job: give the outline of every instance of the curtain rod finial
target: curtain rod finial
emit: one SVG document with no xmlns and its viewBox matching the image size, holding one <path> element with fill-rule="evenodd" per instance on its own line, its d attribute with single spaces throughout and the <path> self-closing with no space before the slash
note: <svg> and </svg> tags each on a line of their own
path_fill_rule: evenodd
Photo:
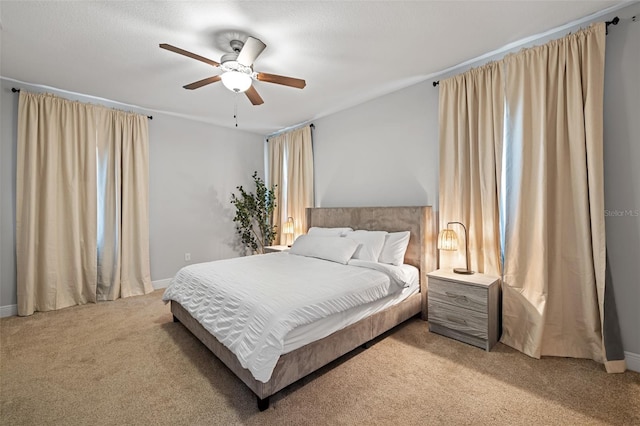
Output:
<svg viewBox="0 0 640 426">
<path fill-rule="evenodd" d="M 620 20 L 618 16 L 616 16 L 610 21 L 605 21 L 605 25 L 606 29 L 605 33 L 608 34 L 608 28 L 610 24 L 616 25 L 618 24 Z"/>
</svg>

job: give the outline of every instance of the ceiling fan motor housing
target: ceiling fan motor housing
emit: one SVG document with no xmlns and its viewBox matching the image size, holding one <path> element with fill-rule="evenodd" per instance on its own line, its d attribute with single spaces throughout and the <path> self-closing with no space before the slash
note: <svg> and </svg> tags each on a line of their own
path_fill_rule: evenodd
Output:
<svg viewBox="0 0 640 426">
<path fill-rule="evenodd" d="M 239 63 L 234 59 L 228 59 L 223 56 L 222 60 L 220 68 L 225 72 L 234 71 L 240 72 L 248 75 L 253 77 L 253 71 L 252 67 L 245 66 Z"/>
<path fill-rule="evenodd" d="M 231 61 L 236 62 L 238 55 L 239 54 L 235 52 L 233 53 L 229 53 L 222 55 L 221 60 L 221 64 L 224 64 Z"/>
<path fill-rule="evenodd" d="M 222 55 L 221 60 L 221 69 L 226 72 L 233 71 L 240 72 L 246 74 L 255 79 L 252 67 L 240 64 L 237 60 L 239 53 L 243 46 L 243 42 L 236 40 L 232 40 L 230 43 L 232 48 L 234 52 Z"/>
</svg>

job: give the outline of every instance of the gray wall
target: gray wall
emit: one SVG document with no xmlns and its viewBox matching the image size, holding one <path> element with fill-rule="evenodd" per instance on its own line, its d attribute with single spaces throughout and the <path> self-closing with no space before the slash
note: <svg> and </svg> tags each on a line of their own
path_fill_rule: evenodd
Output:
<svg viewBox="0 0 640 426">
<path fill-rule="evenodd" d="M 636 4 L 616 14 L 623 20 L 616 26 L 612 27 L 607 35 L 605 81 L 604 120 L 605 203 L 606 215 L 607 249 L 616 303 L 620 320 L 624 350 L 636 354 L 636 362 L 640 363 L 640 179 L 640 22 L 632 22 L 629 18 L 634 15 L 640 16 L 640 5 Z"/>
<path fill-rule="evenodd" d="M 241 250 L 233 221 L 234 209 L 230 202 L 231 193 L 236 191 L 236 186 L 241 185 L 249 189 L 254 188 L 251 176 L 255 169 L 264 179 L 264 137 L 260 135 L 172 117 L 155 115 L 150 130 L 150 247 L 152 279 L 157 280 L 172 278 L 180 267 L 185 265 L 185 253 L 191 253 L 191 263 L 200 262 L 237 256 Z"/>
<path fill-rule="evenodd" d="M 321 207 L 356 206 L 378 206 L 427 205 L 438 206 L 438 91 L 429 83 L 421 83 L 335 114 L 314 121 L 315 129 L 313 134 L 315 173 L 315 204 Z"/>
<path fill-rule="evenodd" d="M 10 90 L 10 86 L 5 86 L 4 81 L 0 79 L 0 307 L 7 305 L 12 305 L 16 303 L 15 274 L 15 232 L 14 228 L 15 218 L 15 159 L 15 145 L 14 140 L 16 121 L 13 111 L 17 105 L 17 101 Z"/>
<path fill-rule="evenodd" d="M 432 87 L 431 82 L 425 82 L 315 121 L 314 146 L 316 206 L 432 205 L 437 208 L 438 196 L 438 89 Z M 631 16 L 640 14 L 640 5 L 636 4 L 614 13 L 623 20 L 616 26 L 611 26 L 607 38 L 605 89 L 605 204 L 607 210 L 639 212 L 640 206 L 640 77 L 640 22 L 631 22 Z M 640 365 L 640 282 L 640 217 L 632 214 L 620 217 L 608 216 L 606 220 L 607 244 L 624 348 L 633 358 L 629 364 Z M 575 29 L 571 28 L 559 34 L 549 34 L 534 44 L 541 44 L 547 40 L 560 37 Z M 465 71 L 459 68 L 452 75 Z"/>
<path fill-rule="evenodd" d="M 170 279 L 180 267 L 185 266 L 185 253 L 191 253 L 191 263 L 226 258 L 238 255 L 239 251 L 232 218 L 233 214 L 229 200 L 237 185 L 253 186 L 251 175 L 255 169 L 264 177 L 264 140 L 262 135 L 221 127 L 162 114 L 154 113 L 149 125 L 150 141 L 149 155 L 150 167 L 150 248 L 152 281 Z M 4 315 L 8 306 L 16 304 L 15 253 L 15 173 L 17 109 L 18 95 L 10 92 L 15 83 L 2 79 L 0 83 L 0 156 L 0 192 L 2 203 L 0 207 L 0 304 Z M 94 99 L 62 93 L 56 93 L 63 97 L 94 103 L 99 103 Z M 36 92 L 42 90 L 20 83 L 21 88 Z M 130 109 L 114 104 L 99 102 L 105 105 L 123 109 Z"/>
</svg>

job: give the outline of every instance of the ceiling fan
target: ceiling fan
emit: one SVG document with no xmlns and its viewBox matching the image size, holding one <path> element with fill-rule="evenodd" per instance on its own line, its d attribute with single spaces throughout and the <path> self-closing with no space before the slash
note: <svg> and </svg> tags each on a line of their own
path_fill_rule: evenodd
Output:
<svg viewBox="0 0 640 426">
<path fill-rule="evenodd" d="M 251 83 L 255 80 L 278 84 L 301 89 L 306 86 L 305 80 L 266 73 L 253 71 L 253 63 L 267 46 L 261 41 L 253 37 L 248 37 L 246 41 L 234 40 L 230 41 L 232 52 L 225 54 L 221 57 L 220 63 L 165 43 L 159 45 L 159 47 L 200 61 L 222 69 L 222 74 L 203 79 L 184 86 L 185 89 L 193 90 L 215 82 L 220 81 L 230 90 L 237 93 L 245 93 L 253 105 L 263 104 L 263 100 Z"/>
</svg>

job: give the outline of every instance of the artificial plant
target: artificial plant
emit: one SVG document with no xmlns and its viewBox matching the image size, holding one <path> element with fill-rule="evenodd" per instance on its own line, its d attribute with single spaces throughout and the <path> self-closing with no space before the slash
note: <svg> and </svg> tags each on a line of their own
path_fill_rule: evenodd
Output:
<svg viewBox="0 0 640 426">
<path fill-rule="evenodd" d="M 264 247 L 271 245 L 275 237 L 276 229 L 276 225 L 272 225 L 272 218 L 273 212 L 276 206 L 275 195 L 275 185 L 268 189 L 264 182 L 258 175 L 257 170 L 252 175 L 256 188 L 255 193 L 245 191 L 242 185 L 235 188 L 239 191 L 239 195 L 231 194 L 231 202 L 236 208 L 236 212 L 233 220 L 235 223 L 237 233 L 246 249 L 248 249 L 253 253 L 264 253 Z"/>
</svg>

